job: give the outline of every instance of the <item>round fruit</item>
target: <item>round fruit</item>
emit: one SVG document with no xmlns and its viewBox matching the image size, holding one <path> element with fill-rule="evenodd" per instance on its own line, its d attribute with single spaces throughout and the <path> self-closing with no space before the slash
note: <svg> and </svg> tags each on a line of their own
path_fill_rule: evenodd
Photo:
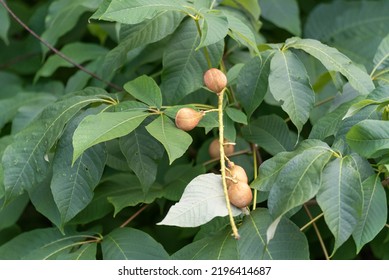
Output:
<svg viewBox="0 0 389 280">
<path fill-rule="evenodd" d="M 243 208 L 247 206 L 251 203 L 252 199 L 252 193 L 251 189 L 248 184 L 240 181 L 239 182 L 235 184 L 231 184 L 229 188 L 228 189 L 228 196 L 231 204 L 239 208 Z"/>
<path fill-rule="evenodd" d="M 204 113 L 196 111 L 196 110 L 189 108 L 182 108 L 176 113 L 175 123 L 178 128 L 181 129 L 185 131 L 189 131 L 196 127 L 204 115 Z"/>
<path fill-rule="evenodd" d="M 212 69 L 207 70 L 204 75 L 204 83 L 208 89 L 209 89 L 214 92 L 219 93 L 227 86 L 227 78 L 225 74 L 221 71 L 220 70 L 215 68 L 210 68 Z"/>
<path fill-rule="evenodd" d="M 219 141 L 218 139 L 214 139 L 211 143 L 209 147 L 209 154 L 212 159 L 220 158 L 220 152 Z M 226 156 L 231 155 L 234 151 L 234 145 L 228 144 L 230 145 L 224 145 L 224 151 Z"/>
<path fill-rule="evenodd" d="M 241 182 L 248 183 L 248 179 L 247 175 L 245 171 L 242 167 L 231 162 L 229 165 L 229 167 L 226 171 L 226 175 L 229 177 L 233 178 L 234 180 L 227 179 L 227 185 L 230 185 L 235 183 L 236 181 Z"/>
</svg>

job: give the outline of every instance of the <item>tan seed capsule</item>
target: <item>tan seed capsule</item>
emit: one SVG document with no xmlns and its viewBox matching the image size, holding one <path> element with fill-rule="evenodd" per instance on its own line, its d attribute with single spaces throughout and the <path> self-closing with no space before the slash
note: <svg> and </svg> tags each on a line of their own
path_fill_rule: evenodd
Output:
<svg viewBox="0 0 389 280">
<path fill-rule="evenodd" d="M 243 208 L 251 204 L 252 198 L 252 193 L 251 189 L 248 184 L 240 181 L 239 182 L 235 184 L 231 184 L 229 188 L 228 189 L 228 196 L 231 204 L 239 208 Z"/>
<path fill-rule="evenodd" d="M 204 75 L 204 84 L 205 84 L 207 88 L 216 93 L 220 93 L 227 85 L 227 78 L 225 74 L 221 71 L 220 70 L 215 68 L 210 68 L 212 69 L 207 70 Z"/>
<path fill-rule="evenodd" d="M 183 130 L 185 131 L 189 131 L 196 127 L 202 118 L 203 118 L 204 114 L 203 112 L 199 112 L 193 109 L 189 108 L 181 108 L 177 113 L 175 119 L 175 123 L 178 128 Z"/>
<path fill-rule="evenodd" d="M 214 139 L 211 143 L 209 147 L 209 154 L 212 159 L 220 158 L 220 152 L 219 141 L 218 139 Z M 234 153 L 234 145 L 228 144 L 229 145 L 224 145 L 224 151 L 226 156 L 228 156 Z"/>
<path fill-rule="evenodd" d="M 247 175 L 245 171 L 242 167 L 231 162 L 229 165 L 228 169 L 226 171 L 226 175 L 233 179 L 227 179 L 227 185 L 229 186 L 232 184 L 239 182 L 243 182 L 247 184 L 248 184 L 248 179 Z"/>
</svg>

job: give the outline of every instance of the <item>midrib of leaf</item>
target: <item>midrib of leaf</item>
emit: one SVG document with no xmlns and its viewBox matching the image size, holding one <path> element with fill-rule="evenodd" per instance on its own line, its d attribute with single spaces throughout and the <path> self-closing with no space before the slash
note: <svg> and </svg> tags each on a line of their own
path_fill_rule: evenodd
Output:
<svg viewBox="0 0 389 280">
<path fill-rule="evenodd" d="M 161 4 L 148 4 L 150 5 L 145 5 L 129 8 L 123 9 L 120 11 L 128 11 L 128 13 L 135 12 L 138 10 L 144 10 L 148 8 L 166 8 L 170 10 L 173 6 L 176 10 L 180 11 L 177 6 L 173 5 Z M 109 16 L 118 12 L 116 11 L 107 12 L 107 11 L 110 7 L 112 3 L 108 6 L 108 7 L 104 15 Z"/>
<path fill-rule="evenodd" d="M 200 252 L 201 252 L 209 246 L 209 245 L 208 241 L 204 246 L 199 249 L 195 255 L 194 253 L 194 257 L 193 255 L 192 260 L 195 260 L 196 256 L 200 254 Z"/>
<path fill-rule="evenodd" d="M 304 48 L 310 48 L 315 50 L 319 52 L 325 56 L 332 64 L 337 66 L 338 68 L 347 73 L 349 77 L 353 77 L 353 79 L 361 88 L 365 88 L 365 86 L 361 84 L 360 83 L 358 79 L 355 79 L 353 75 L 351 75 L 349 71 L 335 60 L 325 52 L 322 51 L 322 50 L 311 45 L 298 44 L 298 43 L 296 44 L 292 44 L 296 47 L 304 50 Z M 350 59 L 340 52 L 338 53 L 343 56 L 346 59 L 350 61 Z"/>
<path fill-rule="evenodd" d="M 113 239 L 110 235 L 106 236 L 109 238 L 118 249 L 125 259 L 125 260 L 129 260 L 128 259 L 126 255 L 119 245 L 116 241 L 117 240 Z"/>
<path fill-rule="evenodd" d="M 256 232 L 264 247 L 265 247 L 266 253 L 268 253 L 269 256 L 272 261 L 273 259 L 273 258 L 270 252 L 266 243 L 262 237 L 258 228 L 252 216 L 253 215 L 249 215 L 251 221 Z"/>
<path fill-rule="evenodd" d="M 224 248 L 224 244 L 225 244 L 228 238 L 230 238 L 231 234 L 231 233 L 232 232 L 228 231 L 223 240 L 219 250 L 218 253 L 217 258 L 219 261 L 221 256 L 222 250 Z"/>
<path fill-rule="evenodd" d="M 61 117 L 71 109 L 83 103 L 90 103 L 94 101 L 96 102 L 101 101 L 105 101 L 102 99 L 87 99 L 89 100 L 84 100 L 74 104 L 67 109 L 61 114 L 47 127 L 45 131 L 42 135 L 38 142 L 33 149 L 29 156 L 20 173 L 20 174 L 23 174 L 26 167 L 30 161 L 36 150 L 46 136 L 48 132 L 56 123 Z M 18 184 L 21 177 L 21 175 L 20 175 L 16 181 L 11 189 L 13 193 L 13 190 L 17 184 Z"/>
<path fill-rule="evenodd" d="M 291 93 L 291 97 L 293 101 L 294 109 L 293 111 L 296 112 L 295 107 L 296 109 L 296 105 L 294 91 L 292 85 L 291 77 L 289 69 L 287 60 L 284 52 L 281 52 L 284 59 L 286 69 L 287 73 L 288 80 L 289 86 L 290 89 L 292 94 Z M 300 134 L 300 131 L 299 132 Z"/>
</svg>

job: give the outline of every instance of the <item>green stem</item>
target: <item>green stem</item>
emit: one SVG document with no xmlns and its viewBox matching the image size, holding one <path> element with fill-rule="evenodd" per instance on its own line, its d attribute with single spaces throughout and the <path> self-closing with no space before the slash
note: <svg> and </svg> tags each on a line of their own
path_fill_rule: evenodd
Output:
<svg viewBox="0 0 389 280">
<path fill-rule="evenodd" d="M 239 239 L 240 238 L 234 219 L 232 212 L 230 201 L 228 196 L 228 192 L 226 180 L 226 167 L 225 163 L 224 140 L 224 135 L 223 112 L 223 98 L 225 89 L 223 89 L 218 95 L 218 103 L 219 131 L 219 140 L 220 158 L 220 162 L 222 179 L 223 189 L 225 197 L 227 208 L 231 226 L 235 239 Z"/>
<path fill-rule="evenodd" d="M 204 53 L 208 66 L 208 68 L 212 68 L 212 65 L 210 57 L 208 51 L 206 47 L 203 47 Z M 196 25 L 198 32 L 198 33 L 201 39 L 202 34 L 200 25 L 199 24 L 199 18 L 198 16 L 194 19 L 196 24 Z"/>
<path fill-rule="evenodd" d="M 257 155 L 255 149 L 256 149 L 255 144 L 252 144 L 253 158 L 254 177 L 254 181 L 257 178 L 258 174 L 258 168 Z M 254 190 L 253 205 L 252 210 L 254 211 L 256 209 L 257 197 L 258 193 L 256 189 Z"/>
</svg>

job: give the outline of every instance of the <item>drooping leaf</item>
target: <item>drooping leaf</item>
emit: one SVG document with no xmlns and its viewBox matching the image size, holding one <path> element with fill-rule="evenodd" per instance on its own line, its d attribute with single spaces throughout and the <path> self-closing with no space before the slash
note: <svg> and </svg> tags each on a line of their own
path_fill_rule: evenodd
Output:
<svg viewBox="0 0 389 280">
<path fill-rule="evenodd" d="M 317 195 L 317 201 L 324 214 L 325 221 L 335 238 L 333 253 L 350 237 L 358 223 L 361 216 L 362 206 L 363 201 L 362 194 L 362 187 L 360 177 L 354 166 L 352 157 L 347 156 L 343 158 L 337 158 L 328 164 L 323 171 L 321 186 Z"/>
<path fill-rule="evenodd" d="M 55 259 L 61 253 L 68 252 L 73 246 L 77 246 L 77 243 L 86 239 L 85 234 L 76 234 L 76 233 L 64 235 L 56 229 L 50 228 L 42 228 L 22 233 L 10 241 L 0 247 L 0 259 L 19 260 L 38 260 Z"/>
<path fill-rule="evenodd" d="M 129 26 L 126 28 L 122 26 L 121 33 L 122 38 L 119 44 L 106 55 L 103 65 L 103 76 L 109 76 L 126 62 L 128 52 L 138 47 L 144 46 L 158 41 L 173 33 L 183 19 L 183 14 L 178 12 L 170 11 L 160 13 L 151 19 L 138 24 Z"/>
<path fill-rule="evenodd" d="M 267 229 L 273 221 L 272 218 L 267 209 L 259 208 L 249 214 L 251 215 L 246 216 L 241 227 L 238 229 L 241 237 L 238 241 L 238 250 L 240 259 L 257 260 L 284 260 L 288 259 L 292 260 L 303 259 L 309 259 L 309 249 L 307 240 L 305 236 L 296 225 L 286 218 L 282 218 L 278 226 L 273 239 L 267 245 Z"/>
<path fill-rule="evenodd" d="M 197 50 L 201 48 L 218 42 L 223 39 L 227 35 L 228 29 L 228 22 L 226 17 L 221 11 L 215 10 L 207 10 L 209 11 L 202 12 L 201 15 L 203 18 L 200 28 L 201 28 L 201 39 L 199 45 L 196 49 Z"/>
<path fill-rule="evenodd" d="M 363 206 L 362 215 L 352 235 L 355 242 L 357 246 L 357 252 L 359 252 L 365 244 L 371 241 L 381 230 L 385 225 L 387 217 L 387 206 L 386 195 L 381 183 L 380 177 L 375 174 L 371 176 L 363 182 L 362 186 L 363 188 Z"/>
<path fill-rule="evenodd" d="M 164 219 L 158 224 L 161 225 L 173 225 L 183 227 L 196 227 L 205 223 L 218 216 L 227 216 L 228 214 L 222 185 L 221 176 L 210 173 L 206 174 L 200 175 L 193 179 L 186 188 L 179 202 L 172 206 Z M 241 214 L 241 210 L 231 205 L 234 217 Z"/>
<path fill-rule="evenodd" d="M 169 256 L 161 244 L 155 241 L 151 236 L 144 232 L 133 228 L 118 228 L 106 235 L 102 243 L 102 252 L 104 260 L 164 260 L 169 259 Z"/>
<path fill-rule="evenodd" d="M 286 30 L 297 36 L 301 36 L 301 25 L 300 20 L 299 9 L 298 4 L 296 0 L 260 0 L 258 1 L 262 11 L 262 17 L 268 20 L 277 26 Z"/>
<path fill-rule="evenodd" d="M 286 46 L 302 50 L 313 56 L 317 59 L 330 71 L 335 71 L 339 72 L 346 77 L 352 87 L 356 90 L 362 94 L 366 95 L 374 89 L 374 85 L 369 75 L 354 64 L 348 57 L 341 53 L 336 49 L 328 46 L 316 40 L 310 39 L 291 38 L 286 41 Z"/>
<path fill-rule="evenodd" d="M 129 82 L 124 85 L 124 89 L 134 97 L 139 100 L 150 106 L 154 106 L 160 109 L 162 105 L 162 97 L 161 92 L 158 86 L 154 80 L 150 77 L 143 75 Z"/>
<path fill-rule="evenodd" d="M 64 126 L 80 109 L 89 104 L 96 102 L 102 102 L 105 100 L 100 97 L 90 96 L 74 96 L 59 101 L 45 108 L 37 119 L 15 136 L 14 141 L 5 151 L 2 160 L 4 171 L 4 182 L 7 201 L 11 200 L 22 193 L 25 190 L 29 190 L 45 179 L 49 168 L 49 164 L 46 160 L 46 154 L 61 134 Z M 90 92 L 99 92 L 101 95 L 105 90 L 90 90 Z"/>
<path fill-rule="evenodd" d="M 149 115 L 149 113 L 140 111 L 131 111 L 127 112 L 103 112 L 96 115 L 90 115 L 84 118 L 76 129 L 73 136 L 73 163 L 78 159 L 85 150 L 99 143 L 114 139 L 128 134 L 141 124 L 144 119 Z"/>
<path fill-rule="evenodd" d="M 72 164 L 72 158 L 73 152 L 72 139 L 74 131 L 83 118 L 90 113 L 85 113 L 78 116 L 68 123 L 66 128 L 56 147 L 56 152 L 53 159 L 53 175 L 50 186 L 53 194 L 54 199 L 61 215 L 62 224 L 65 224 L 89 204 L 92 199 L 94 189 L 99 182 L 102 175 L 107 157 L 106 151 L 104 145 L 95 145 L 87 150 Z"/>
<path fill-rule="evenodd" d="M 253 112 L 256 110 L 263 100 L 267 91 L 268 87 L 268 77 L 270 70 L 270 62 L 275 52 L 268 52 L 263 55 L 263 58 L 257 57 L 252 58 L 249 62 L 245 64 L 240 72 L 238 77 L 237 84 L 236 97 L 242 105 L 245 110 L 247 114 L 248 118 L 250 118 Z"/>
<path fill-rule="evenodd" d="M 352 127 L 346 135 L 347 142 L 353 150 L 359 153 L 359 154 L 368 158 L 377 156 L 388 151 L 389 147 L 389 122 L 380 120 L 367 120 L 367 119 L 358 123 Z"/>
<path fill-rule="evenodd" d="M 191 136 L 187 133 L 177 128 L 171 120 L 165 115 L 161 115 L 156 119 L 148 125 L 146 126 L 146 130 L 156 139 L 163 145 L 169 157 L 170 164 L 175 160 L 180 157 L 185 153 L 189 146 L 193 142 Z"/>
<path fill-rule="evenodd" d="M 8 13 L 5 8 L 1 5 L 0 6 L 0 37 L 4 42 L 4 43 L 8 45 L 9 43 L 8 37 L 8 33 L 10 25 L 10 19 Z"/>
<path fill-rule="evenodd" d="M 203 86 L 203 74 L 209 67 L 205 55 L 201 50 L 195 51 L 200 41 L 200 37 L 195 24 L 192 20 L 185 20 L 175 32 L 164 52 L 163 59 L 163 65 L 161 89 L 164 99 L 168 105 L 173 105 L 178 103 L 185 96 Z M 207 46 L 211 67 L 215 67 L 219 64 L 224 48 L 224 41 L 219 41 L 218 43 Z"/>
<path fill-rule="evenodd" d="M 275 155 L 279 153 L 292 150 L 294 145 L 293 141 L 290 137 L 290 132 L 287 125 L 284 120 L 280 117 L 276 115 L 270 115 L 268 116 L 262 116 L 255 120 L 251 121 L 248 126 L 243 127 L 242 132 L 244 138 L 248 141 L 256 144 L 265 150 L 272 155 Z"/>
<path fill-rule="evenodd" d="M 101 20 L 114 21 L 126 24 L 135 24 L 140 23 L 146 20 L 151 19 L 156 16 L 160 13 L 166 11 L 186 11 L 181 2 L 177 0 L 148 0 L 147 2 L 138 0 L 127 1 L 115 0 L 105 0 L 103 4 L 103 8 L 98 10 L 95 14 L 90 17 L 93 19 L 97 19 Z"/>
<path fill-rule="evenodd" d="M 309 118 L 309 114 L 314 105 L 315 99 L 315 94 L 312 89 L 307 72 L 304 66 L 297 56 L 290 51 L 286 50 L 287 51 L 277 51 L 271 61 L 270 66 L 269 85 L 271 93 L 277 101 L 281 102 L 281 106 L 284 111 L 287 112 L 291 120 L 298 130 L 300 132 L 303 126 Z"/>
<path fill-rule="evenodd" d="M 229 227 L 228 229 L 223 230 L 218 233 L 199 240 L 189 244 L 178 251 L 172 255 L 172 259 L 181 260 L 229 260 L 238 259 L 237 243 L 235 239 L 231 236 L 232 233 Z"/>
</svg>

